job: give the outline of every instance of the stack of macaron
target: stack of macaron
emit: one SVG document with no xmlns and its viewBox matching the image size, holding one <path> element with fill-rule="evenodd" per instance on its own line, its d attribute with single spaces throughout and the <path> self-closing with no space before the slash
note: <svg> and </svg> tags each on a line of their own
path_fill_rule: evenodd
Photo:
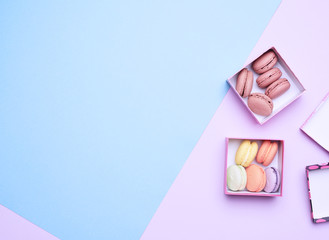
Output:
<svg viewBox="0 0 329 240">
<path fill-rule="evenodd" d="M 258 143 L 248 140 L 244 140 L 240 145 L 236 153 L 235 158 L 235 165 L 232 165 L 227 168 L 227 187 L 232 191 L 236 191 L 247 190 L 251 192 L 259 192 L 263 191 L 269 193 L 273 193 L 278 191 L 280 186 L 280 174 L 277 168 L 273 167 L 268 167 L 272 162 L 276 155 L 278 151 L 278 143 L 267 140 L 262 141 L 261 147 L 258 150 Z M 255 157 L 258 164 L 253 164 Z M 265 169 L 262 167 L 267 167 Z"/>
<path fill-rule="evenodd" d="M 258 58 L 252 63 L 252 69 L 258 76 L 256 80 L 257 85 L 261 88 L 266 88 L 265 93 L 251 93 L 253 86 L 254 79 L 252 71 L 246 68 L 242 69 L 238 75 L 236 83 L 236 90 L 240 96 L 244 98 L 248 97 L 248 106 L 253 113 L 264 116 L 268 116 L 272 113 L 273 109 L 273 102 L 272 100 L 280 96 L 287 91 L 290 87 L 289 81 L 285 78 L 281 78 L 282 74 L 281 69 L 274 67 L 278 60 L 278 58 L 275 53 L 271 49 Z"/>
</svg>

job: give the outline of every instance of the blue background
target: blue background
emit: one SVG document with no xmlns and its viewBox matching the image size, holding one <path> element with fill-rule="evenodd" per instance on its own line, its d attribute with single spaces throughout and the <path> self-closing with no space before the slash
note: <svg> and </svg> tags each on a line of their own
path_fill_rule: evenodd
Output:
<svg viewBox="0 0 329 240">
<path fill-rule="evenodd" d="M 135 239 L 139 238 L 219 105 L 228 88 L 225 80 L 241 67 L 277 8 L 280 1 L 72 1 L 1 1 L 0 6 L 0 107 L 1 111 L 0 126 L 1 159 L 0 178 L 1 203 L 22 216 L 62 239 Z"/>
</svg>

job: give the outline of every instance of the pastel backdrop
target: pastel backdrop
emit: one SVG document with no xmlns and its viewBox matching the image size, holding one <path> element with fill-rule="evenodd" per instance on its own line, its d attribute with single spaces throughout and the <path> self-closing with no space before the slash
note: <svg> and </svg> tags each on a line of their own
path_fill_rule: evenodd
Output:
<svg viewBox="0 0 329 240">
<path fill-rule="evenodd" d="M 135 239 L 139 238 L 219 105 L 228 88 L 225 80 L 242 65 L 277 8 L 280 1 L 66 1 L 24 1 L 14 0 L 0 2 L 0 63 L 0 123 L 1 163 L 0 174 L 1 204 L 61 239 Z M 32 234 L 30 239 L 46 239 Z M 18 239 L 9 233 L 5 239 Z M 15 229 L 15 220 L 8 228 Z"/>
<path fill-rule="evenodd" d="M 329 158 L 328 152 L 301 131 L 300 127 L 328 92 L 329 84 L 327 77 L 327 72 L 329 49 L 329 33 L 323 30 L 329 23 L 329 16 L 327 12 L 329 5 L 327 1 L 288 0 L 282 2 L 255 47 L 246 59 L 247 63 L 272 46 L 276 47 L 280 54 L 306 88 L 306 92 L 297 100 L 291 104 L 262 126 L 255 121 L 245 107 L 231 89 L 228 92 L 184 165 L 141 238 L 142 240 L 193 239 L 215 240 L 220 239 L 261 239 L 265 237 L 269 240 L 284 239 L 324 239 L 328 234 L 328 224 L 314 224 L 311 218 L 310 204 L 305 169 L 306 165 L 328 162 Z M 269 139 L 281 139 L 285 140 L 282 197 L 268 197 L 228 196 L 224 194 L 225 137 Z M 324 128 L 323 131 L 328 133 L 328 129 Z"/>
</svg>

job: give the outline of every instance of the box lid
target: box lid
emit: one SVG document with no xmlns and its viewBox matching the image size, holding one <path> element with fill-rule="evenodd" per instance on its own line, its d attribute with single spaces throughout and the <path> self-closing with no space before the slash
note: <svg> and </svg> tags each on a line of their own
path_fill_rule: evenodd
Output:
<svg viewBox="0 0 329 240">
<path fill-rule="evenodd" d="M 325 163 L 321 164 L 317 164 L 311 165 L 306 167 L 306 172 L 308 184 L 308 188 L 311 207 L 311 216 L 314 223 L 320 223 L 329 221 L 329 184 L 328 186 L 329 178 L 329 163 Z"/>
</svg>

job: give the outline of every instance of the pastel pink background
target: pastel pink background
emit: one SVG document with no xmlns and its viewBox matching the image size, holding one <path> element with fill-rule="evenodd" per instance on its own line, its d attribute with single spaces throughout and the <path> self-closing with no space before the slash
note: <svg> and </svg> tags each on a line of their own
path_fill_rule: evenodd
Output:
<svg viewBox="0 0 329 240">
<path fill-rule="evenodd" d="M 154 216 L 144 233 L 141 239 L 145 240 L 151 239 L 254 239 L 266 236 L 266 239 L 312 239 L 324 237 L 328 234 L 328 224 L 312 224 L 305 172 L 305 166 L 329 161 L 328 153 L 304 134 L 299 128 L 329 90 L 329 80 L 327 74 L 329 63 L 329 24 L 329 1 L 307 1 L 291 0 L 283 1 L 249 58 L 253 58 L 271 46 L 275 46 L 289 65 L 306 89 L 306 93 L 264 125 L 260 126 L 252 117 L 234 93 L 230 90 L 215 114 Z M 282 198 L 275 197 L 271 198 L 239 196 L 228 196 L 224 194 L 223 185 L 224 181 L 225 139 L 227 137 L 254 138 L 273 138 L 285 140 L 284 186 Z"/>
<path fill-rule="evenodd" d="M 35 225 L 28 221 L 6 208 L 0 205 L 0 239 L 5 240 L 14 239 L 25 240 L 29 239 L 30 240 L 57 240 L 57 238 Z"/>
</svg>

